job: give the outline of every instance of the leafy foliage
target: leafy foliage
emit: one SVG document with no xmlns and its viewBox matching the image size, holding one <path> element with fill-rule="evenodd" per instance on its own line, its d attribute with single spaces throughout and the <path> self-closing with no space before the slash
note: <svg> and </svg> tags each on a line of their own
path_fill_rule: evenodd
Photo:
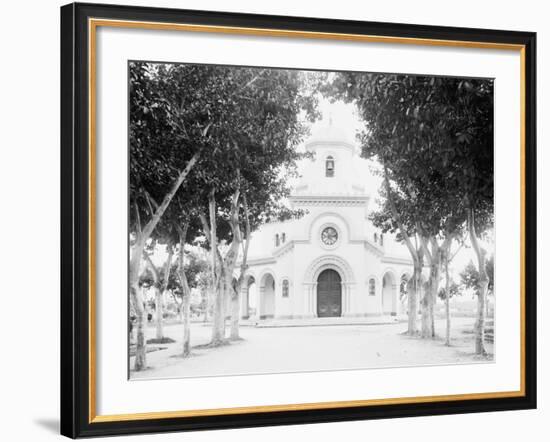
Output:
<svg viewBox="0 0 550 442">
<path fill-rule="evenodd" d="M 376 157 L 385 168 L 393 185 L 397 209 L 409 234 L 415 233 L 420 221 L 422 230 L 428 235 L 438 235 L 442 232 L 455 232 L 465 221 L 467 208 L 473 208 L 481 231 L 492 223 L 493 177 L 493 80 L 404 75 L 341 73 L 334 80 L 328 92 L 333 96 L 356 104 L 366 128 L 360 135 L 364 158 Z M 381 210 L 373 215 L 373 223 L 384 230 L 397 231 L 397 226 L 389 210 L 386 193 L 384 189 Z"/>
<path fill-rule="evenodd" d="M 458 285 L 454 280 L 451 280 L 449 284 L 449 299 L 450 299 L 461 294 L 460 287 L 459 283 Z M 446 298 L 446 291 L 444 286 L 439 289 L 438 296 L 440 299 L 445 300 Z"/>
<path fill-rule="evenodd" d="M 157 230 L 157 237 L 165 241 L 177 235 L 172 224 L 195 219 L 198 212 L 206 210 L 208 192 L 215 188 L 219 215 L 222 222 L 218 231 L 220 238 L 231 240 L 231 230 L 224 221 L 228 220 L 231 194 L 237 188 L 247 195 L 252 230 L 265 221 L 299 215 L 282 206 L 279 201 L 291 191 L 286 184 L 288 177 L 296 173 L 296 161 L 302 157 L 295 149 L 306 132 L 304 119 L 312 121 L 317 117 L 315 91 L 320 83 L 315 73 L 279 69 L 243 68 L 209 65 L 170 64 L 131 62 L 130 67 L 130 197 L 132 207 L 130 211 L 131 225 L 149 217 L 179 172 L 198 149 L 201 153 L 198 161 Z M 190 226 L 189 239 L 199 235 L 199 222 Z"/>
</svg>

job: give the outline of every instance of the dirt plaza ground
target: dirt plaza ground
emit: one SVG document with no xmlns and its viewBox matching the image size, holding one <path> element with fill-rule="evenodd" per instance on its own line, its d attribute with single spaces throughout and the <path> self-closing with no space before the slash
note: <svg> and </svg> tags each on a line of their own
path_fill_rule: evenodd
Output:
<svg viewBox="0 0 550 442">
<path fill-rule="evenodd" d="M 218 348 L 199 348 L 209 341 L 211 329 L 206 323 L 193 323 L 191 327 L 192 353 L 188 358 L 180 358 L 183 329 L 181 324 L 165 325 L 165 336 L 175 339 L 175 343 L 160 345 L 161 350 L 148 352 L 147 357 L 148 370 L 138 372 L 131 371 L 130 379 L 214 376 L 353 369 L 490 362 L 492 358 L 480 359 L 473 356 L 473 318 L 454 318 L 452 347 L 445 346 L 443 338 L 438 337 L 434 340 L 424 340 L 407 336 L 402 333 L 407 326 L 403 323 L 357 325 L 341 325 L 261 328 L 250 326 L 241 326 L 241 335 L 243 339 Z M 436 320 L 436 329 L 438 336 L 444 336 L 445 320 Z M 154 337 L 154 327 L 149 327 L 148 338 Z M 489 344 L 488 349 L 492 355 L 493 345 Z M 133 367 L 133 357 L 129 365 Z"/>
</svg>

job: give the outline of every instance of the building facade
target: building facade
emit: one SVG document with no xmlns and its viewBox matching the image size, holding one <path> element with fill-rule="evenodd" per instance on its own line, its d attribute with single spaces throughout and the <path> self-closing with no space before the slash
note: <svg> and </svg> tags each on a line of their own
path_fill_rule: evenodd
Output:
<svg viewBox="0 0 550 442">
<path fill-rule="evenodd" d="M 371 196 L 377 189 L 367 188 L 373 180 L 366 161 L 360 157 L 359 149 L 346 133 L 330 124 L 317 130 L 304 146 L 313 158 L 304 160 L 300 167 L 300 178 L 294 186 L 290 198 L 292 208 L 301 210 L 306 214 L 298 219 L 266 224 L 252 235 L 248 259 L 247 284 L 241 296 L 241 317 L 259 320 L 334 317 L 359 317 L 406 314 L 406 281 L 412 272 L 412 262 L 405 246 L 396 242 L 391 234 L 381 234 L 368 219 Z"/>
</svg>

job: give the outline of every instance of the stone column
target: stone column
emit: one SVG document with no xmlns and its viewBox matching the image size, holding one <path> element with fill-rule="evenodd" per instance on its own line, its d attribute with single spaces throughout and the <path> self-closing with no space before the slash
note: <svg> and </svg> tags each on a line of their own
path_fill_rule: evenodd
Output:
<svg viewBox="0 0 550 442">
<path fill-rule="evenodd" d="M 348 310 L 349 310 L 348 297 L 348 284 L 343 282 L 341 282 L 341 297 L 342 311 L 341 315 L 342 317 L 347 316 Z"/>
<path fill-rule="evenodd" d="M 248 284 L 247 284 L 241 289 L 240 300 L 240 315 L 242 319 L 248 319 L 249 317 L 249 313 L 248 309 L 249 301 L 248 297 L 249 295 L 249 291 Z"/>
<path fill-rule="evenodd" d="M 342 316 L 354 316 L 355 312 L 354 312 L 352 307 L 352 303 L 354 288 L 355 283 L 351 283 L 345 282 L 347 283 L 342 283 Z"/>
<path fill-rule="evenodd" d="M 263 308 L 263 303 L 265 292 L 265 286 L 260 286 L 257 291 L 258 295 L 257 300 L 257 319 L 260 320 L 262 319 L 262 315 L 264 307 Z"/>
<path fill-rule="evenodd" d="M 391 285 L 392 291 L 392 305 L 391 316 L 396 316 L 397 314 L 398 300 L 398 284 L 394 283 Z"/>
<path fill-rule="evenodd" d="M 312 284 L 311 289 L 311 296 L 310 313 L 311 317 L 317 317 L 317 291 L 318 283 L 316 282 Z"/>
<path fill-rule="evenodd" d="M 312 283 L 306 282 L 302 284 L 304 285 L 303 297 L 303 316 L 307 318 L 308 317 L 315 317 L 316 315 L 314 306 L 315 302 L 315 294 L 317 283 Z"/>
</svg>

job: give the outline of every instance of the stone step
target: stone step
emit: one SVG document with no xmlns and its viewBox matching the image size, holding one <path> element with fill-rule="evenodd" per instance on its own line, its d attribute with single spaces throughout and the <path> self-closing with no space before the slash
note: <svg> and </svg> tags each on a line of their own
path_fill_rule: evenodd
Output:
<svg viewBox="0 0 550 442">
<path fill-rule="evenodd" d="M 249 321 L 249 324 L 257 327 L 285 327 L 316 326 L 339 325 L 370 325 L 393 324 L 399 321 L 395 316 L 383 315 L 384 316 L 360 317 L 337 317 L 315 318 L 280 319 L 267 319 L 256 321 Z"/>
</svg>

